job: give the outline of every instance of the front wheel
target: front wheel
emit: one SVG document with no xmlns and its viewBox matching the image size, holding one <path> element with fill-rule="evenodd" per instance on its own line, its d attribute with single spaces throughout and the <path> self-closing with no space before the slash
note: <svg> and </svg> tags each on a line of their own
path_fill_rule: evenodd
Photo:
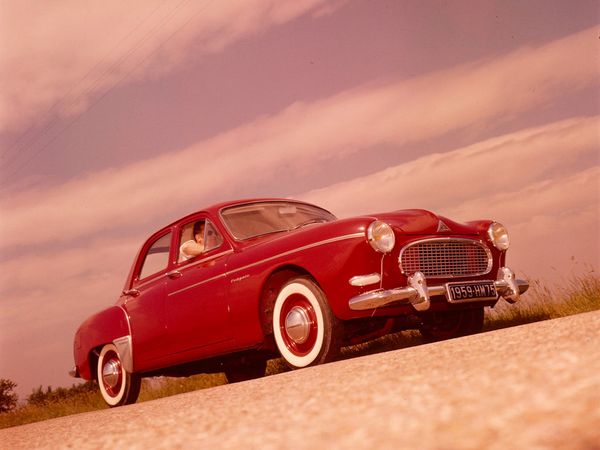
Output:
<svg viewBox="0 0 600 450">
<path fill-rule="evenodd" d="M 138 375 L 127 372 L 124 368 L 116 347 L 114 344 L 107 344 L 102 349 L 99 356 L 97 368 L 97 379 L 101 395 L 104 401 L 111 407 L 121 406 L 127 404 L 135 403 L 138 397 L 141 385 L 141 380 Z"/>
<path fill-rule="evenodd" d="M 294 369 L 329 362 L 338 354 L 340 346 L 340 324 L 330 308 L 323 292 L 312 280 L 304 277 L 299 277 L 291 280 L 282 287 L 275 301 L 273 315 L 273 329 L 276 346 L 287 365 Z"/>
<path fill-rule="evenodd" d="M 473 309 L 465 310 L 437 312 L 426 316 L 420 329 L 420 332 L 425 339 L 429 341 L 438 341 L 482 332 L 484 320 L 484 307 L 479 307 Z"/>
</svg>

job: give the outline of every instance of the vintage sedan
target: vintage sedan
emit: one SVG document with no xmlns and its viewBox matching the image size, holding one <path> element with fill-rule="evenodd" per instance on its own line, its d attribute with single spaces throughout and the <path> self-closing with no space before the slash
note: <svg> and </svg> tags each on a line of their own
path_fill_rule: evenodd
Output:
<svg viewBox="0 0 600 450">
<path fill-rule="evenodd" d="M 293 369 L 332 361 L 342 346 L 363 342 L 398 330 L 417 329 L 428 339 L 446 339 L 481 331 L 485 307 L 494 306 L 501 297 L 513 304 L 528 287 L 527 281 L 517 279 L 505 262 L 510 238 L 504 226 L 489 219 L 459 223 L 425 210 L 411 209 L 339 220 L 323 208 L 290 199 L 258 199 L 219 204 L 187 216 L 157 231 L 144 243 L 134 261 L 117 304 L 90 317 L 76 330 L 72 376 L 97 380 L 101 395 L 108 405 L 117 406 L 137 401 L 142 376 L 185 376 L 196 373 L 224 372 L 231 383 L 265 375 L 266 360 L 279 356 Z"/>
</svg>

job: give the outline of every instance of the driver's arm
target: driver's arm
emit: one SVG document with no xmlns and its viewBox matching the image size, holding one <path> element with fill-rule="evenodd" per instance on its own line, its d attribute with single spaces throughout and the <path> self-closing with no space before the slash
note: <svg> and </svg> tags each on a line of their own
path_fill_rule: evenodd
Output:
<svg viewBox="0 0 600 450">
<path fill-rule="evenodd" d="M 180 250 L 183 253 L 188 257 L 194 257 L 200 255 L 204 250 L 204 245 L 191 240 L 181 245 Z"/>
</svg>

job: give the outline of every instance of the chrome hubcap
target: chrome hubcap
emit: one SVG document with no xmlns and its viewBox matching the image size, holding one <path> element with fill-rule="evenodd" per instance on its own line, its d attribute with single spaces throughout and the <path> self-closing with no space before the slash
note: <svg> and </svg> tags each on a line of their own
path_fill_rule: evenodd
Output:
<svg viewBox="0 0 600 450">
<path fill-rule="evenodd" d="M 109 360 L 103 367 L 102 374 L 103 380 L 106 385 L 112 389 L 118 384 L 119 378 L 120 370 L 118 362 L 114 360 Z"/>
<path fill-rule="evenodd" d="M 295 306 L 288 313 L 285 320 L 285 329 L 287 334 L 291 340 L 298 344 L 306 342 L 309 336 L 311 323 L 309 316 L 305 309 L 301 307 Z"/>
</svg>

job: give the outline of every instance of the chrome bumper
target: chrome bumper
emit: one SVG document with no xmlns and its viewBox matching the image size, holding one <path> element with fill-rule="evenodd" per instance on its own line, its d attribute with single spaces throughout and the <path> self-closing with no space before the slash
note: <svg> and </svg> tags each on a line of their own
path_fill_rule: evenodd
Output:
<svg viewBox="0 0 600 450">
<path fill-rule="evenodd" d="M 429 309 L 431 296 L 447 296 L 446 285 L 428 287 L 424 274 L 417 272 L 407 279 L 409 286 L 395 289 L 374 291 L 359 295 L 350 299 L 349 304 L 350 309 L 355 310 L 364 310 L 373 309 L 389 305 L 393 303 L 404 304 L 411 304 L 418 311 L 425 311 Z M 520 297 L 529 287 L 528 281 L 524 280 L 516 279 L 512 270 L 507 267 L 503 267 L 499 270 L 497 279 L 494 283 L 498 294 L 510 303 L 514 303 L 518 301 Z"/>
</svg>

